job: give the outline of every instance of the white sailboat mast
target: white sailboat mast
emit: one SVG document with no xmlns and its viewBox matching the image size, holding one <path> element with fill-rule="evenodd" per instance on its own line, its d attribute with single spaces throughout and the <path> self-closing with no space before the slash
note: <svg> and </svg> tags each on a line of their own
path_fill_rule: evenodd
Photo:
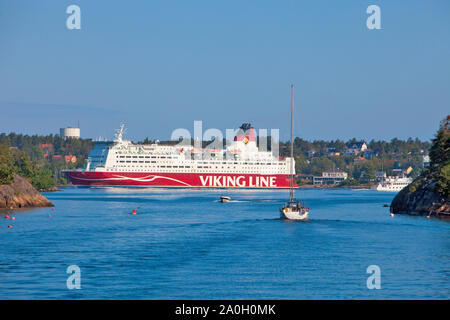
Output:
<svg viewBox="0 0 450 320">
<path fill-rule="evenodd" d="M 291 139 L 290 144 L 291 142 L 290 149 L 291 158 L 290 173 L 290 202 L 294 201 L 293 200 L 293 192 L 294 180 L 293 167 L 295 164 L 293 152 L 293 127 L 294 121 L 293 123 L 294 105 L 294 86 L 295 85 L 291 84 Z"/>
</svg>

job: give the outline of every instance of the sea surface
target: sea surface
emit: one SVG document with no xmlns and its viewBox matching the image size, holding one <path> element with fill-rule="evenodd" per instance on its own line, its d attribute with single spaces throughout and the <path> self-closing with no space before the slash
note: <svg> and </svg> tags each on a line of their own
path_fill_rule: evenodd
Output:
<svg viewBox="0 0 450 320">
<path fill-rule="evenodd" d="M 253 191 L 117 188 L 72 188 L 45 194 L 55 205 L 55 209 L 48 208 L 8 212 L 16 220 L 4 219 L 5 212 L 0 213 L 0 299 L 450 299 L 450 222 L 433 218 L 402 216 L 391 217 L 387 208 L 395 194 L 364 190 L 296 190 L 296 196 L 310 206 L 309 222 L 284 221 L 279 218 L 279 208 L 289 195 L 286 191 Z M 80 289 L 67 289 L 67 268 L 73 264 L 80 268 Z M 380 267 L 380 289 L 369 289 L 367 268 L 373 265 Z M 226 204 L 217 201 L 222 193 L 231 196 L 234 201 Z M 138 210 L 136 215 L 130 214 L 133 209 Z"/>
</svg>

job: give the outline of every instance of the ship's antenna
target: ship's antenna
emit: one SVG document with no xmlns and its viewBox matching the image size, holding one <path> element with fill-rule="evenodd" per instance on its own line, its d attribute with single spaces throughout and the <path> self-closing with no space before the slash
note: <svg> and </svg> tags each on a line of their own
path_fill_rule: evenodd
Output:
<svg viewBox="0 0 450 320">
<path fill-rule="evenodd" d="M 294 157 L 293 152 L 293 123 L 294 103 L 294 86 L 295 85 L 291 84 L 291 139 L 290 144 L 291 142 L 290 149 L 291 158 L 290 171 L 290 176 L 291 174 L 290 181 L 290 202 L 294 201 L 293 200 L 293 188 L 294 182 L 293 165 L 295 165 Z"/>
</svg>

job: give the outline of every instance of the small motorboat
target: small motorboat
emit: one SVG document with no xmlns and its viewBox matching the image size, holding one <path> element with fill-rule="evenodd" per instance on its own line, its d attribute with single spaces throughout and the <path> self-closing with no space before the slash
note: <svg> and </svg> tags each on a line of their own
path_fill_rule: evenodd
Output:
<svg viewBox="0 0 450 320">
<path fill-rule="evenodd" d="M 220 198 L 220 202 L 225 203 L 232 201 L 230 200 L 232 199 L 228 196 L 221 196 Z"/>
</svg>

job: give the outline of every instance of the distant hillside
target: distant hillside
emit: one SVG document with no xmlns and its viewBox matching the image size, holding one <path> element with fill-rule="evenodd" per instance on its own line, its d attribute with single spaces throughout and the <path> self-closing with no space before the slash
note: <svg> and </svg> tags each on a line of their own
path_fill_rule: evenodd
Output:
<svg viewBox="0 0 450 320">
<path fill-rule="evenodd" d="M 423 215 L 450 216 L 450 115 L 441 122 L 440 128 L 433 141 L 430 153 L 430 166 L 406 188 L 399 192 L 392 202 L 391 207 L 391 212 L 396 213 L 416 214 Z"/>
</svg>

